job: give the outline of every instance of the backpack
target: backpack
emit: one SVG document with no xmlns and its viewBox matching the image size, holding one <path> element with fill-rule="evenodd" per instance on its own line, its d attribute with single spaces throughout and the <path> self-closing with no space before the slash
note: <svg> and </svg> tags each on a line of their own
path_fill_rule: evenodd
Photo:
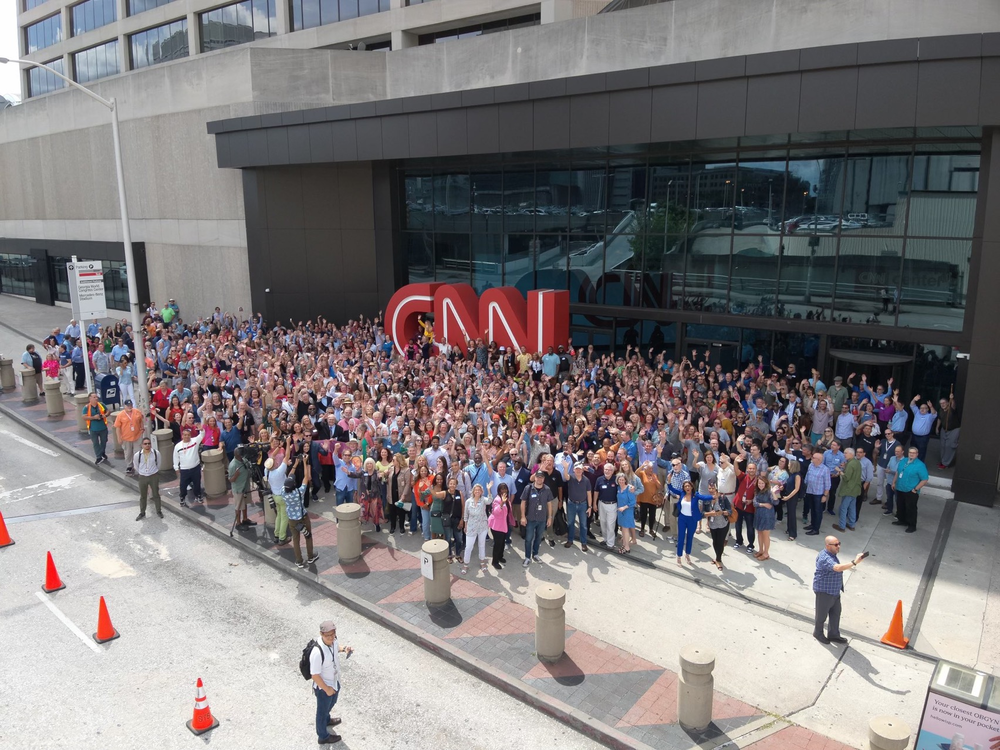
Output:
<svg viewBox="0 0 1000 750">
<path fill-rule="evenodd" d="M 319 646 L 316 640 L 312 639 L 307 644 L 302 653 L 299 664 L 299 670 L 303 678 L 308 681 L 312 679 L 312 674 L 310 660 L 312 649 Z M 321 662 L 325 660 L 325 655 L 322 648 L 320 648 Z"/>
</svg>

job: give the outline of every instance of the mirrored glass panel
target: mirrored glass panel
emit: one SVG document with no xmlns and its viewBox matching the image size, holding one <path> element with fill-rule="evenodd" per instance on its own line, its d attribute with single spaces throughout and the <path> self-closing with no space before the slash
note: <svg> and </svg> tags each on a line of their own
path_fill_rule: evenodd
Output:
<svg viewBox="0 0 1000 750">
<path fill-rule="evenodd" d="M 435 281 L 447 283 L 471 283 L 471 269 L 470 238 L 468 234 L 453 234 L 435 233 L 434 237 L 435 259 Z"/>
<path fill-rule="evenodd" d="M 433 251 L 434 252 L 432 233 L 416 232 L 403 232 L 402 237 L 407 265 L 409 283 L 417 283 L 434 281 Z"/>
<path fill-rule="evenodd" d="M 913 181 L 909 202 L 908 235 L 913 236 L 971 237 L 973 232 L 979 179 L 980 159 L 979 154 L 922 154 L 918 151 L 913 162 Z"/>
<path fill-rule="evenodd" d="M 908 148 L 903 154 L 856 156 L 852 153 L 846 162 L 843 186 L 843 201 L 841 221 L 841 231 L 846 234 L 902 235 L 905 231 L 906 217 L 906 203 L 910 182 L 910 154 Z"/>
<path fill-rule="evenodd" d="M 733 235 L 708 233 L 702 234 L 693 233 L 684 239 L 686 259 L 684 303 L 684 309 L 708 312 L 727 312 L 727 295 L 730 272 L 730 255 Z"/>
<path fill-rule="evenodd" d="M 470 228 L 471 194 L 469 173 L 464 172 L 457 172 L 445 174 L 435 174 L 433 180 L 435 232 L 468 232 Z"/>
<path fill-rule="evenodd" d="M 836 261 L 837 237 L 829 235 L 795 233 L 784 238 L 781 261 L 776 314 L 780 317 L 815 320 L 829 320 L 832 309 Z"/>
<path fill-rule="evenodd" d="M 841 239 L 836 275 L 835 320 L 841 322 L 893 325 L 897 298 L 899 290 L 903 240 L 899 238 L 873 238 L 846 234 Z"/>
<path fill-rule="evenodd" d="M 480 293 L 486 289 L 503 286 L 503 268 L 502 235 L 498 234 L 477 234 L 472 235 L 471 239 L 472 247 L 471 262 L 473 287 Z"/>
<path fill-rule="evenodd" d="M 968 277 L 971 254 L 971 241 L 911 239 L 907 240 L 898 305 L 898 322 L 900 326 L 952 331 L 960 331 L 963 327 L 968 286 Z"/>
</svg>

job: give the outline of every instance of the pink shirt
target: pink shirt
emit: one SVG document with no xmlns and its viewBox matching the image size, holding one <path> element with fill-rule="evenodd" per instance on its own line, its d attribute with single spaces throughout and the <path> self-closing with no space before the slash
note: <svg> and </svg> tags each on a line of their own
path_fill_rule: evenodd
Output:
<svg viewBox="0 0 1000 750">
<path fill-rule="evenodd" d="M 505 505 L 499 496 L 494 499 L 491 513 L 488 520 L 489 529 L 496 531 L 506 533 L 514 523 L 513 513 L 509 504 Z"/>
</svg>

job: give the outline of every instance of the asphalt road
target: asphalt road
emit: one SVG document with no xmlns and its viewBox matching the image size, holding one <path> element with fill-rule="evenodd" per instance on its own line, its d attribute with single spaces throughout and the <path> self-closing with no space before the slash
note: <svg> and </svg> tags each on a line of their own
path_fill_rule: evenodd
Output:
<svg viewBox="0 0 1000 750">
<path fill-rule="evenodd" d="M 357 650 L 345 664 L 342 698 L 334 713 L 343 717 L 343 748 L 484 748 L 502 745 L 520 748 L 598 748 L 597 744 L 349 611 L 168 513 L 136 523 L 137 505 L 131 493 L 90 466 L 63 454 L 6 418 L 0 416 L 0 506 L 16 544 L 0 553 L 0 748 L 61 748 L 115 750 L 186 748 L 204 745 L 245 750 L 315 747 L 314 698 L 296 669 L 301 650 L 323 619 L 336 619 L 341 640 Z M 197 739 L 184 726 L 192 716 L 196 678 L 204 679 L 210 707 L 222 725 Z M 102 594 L 121 638 L 101 647 L 91 642 Z M 47 550 L 51 550 L 66 590 L 40 597 Z M 81 639 L 46 602 L 85 635 Z"/>
</svg>

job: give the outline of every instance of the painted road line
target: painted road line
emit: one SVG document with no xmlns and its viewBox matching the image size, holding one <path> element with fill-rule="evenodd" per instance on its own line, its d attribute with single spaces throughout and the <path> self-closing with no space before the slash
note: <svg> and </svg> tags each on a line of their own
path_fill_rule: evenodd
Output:
<svg viewBox="0 0 1000 750">
<path fill-rule="evenodd" d="M 8 430 L 0 429 L 0 435 L 4 435 L 24 445 L 32 448 L 47 455 L 54 457 L 58 457 L 60 454 L 45 447 L 24 438 Z"/>
<path fill-rule="evenodd" d="M 45 594 L 41 592 L 36 592 L 36 597 L 51 610 L 60 621 L 86 645 L 98 654 L 102 653 L 102 649 L 82 632 L 61 610 L 59 610 Z"/>
<path fill-rule="evenodd" d="M 13 524 L 45 519 L 101 512 L 125 508 L 134 507 L 136 503 L 130 500 L 115 503 L 72 509 L 31 514 L 19 516 L 5 516 L 6 523 Z"/>
<path fill-rule="evenodd" d="M 57 479 L 0 492 L 0 501 L 8 504 L 52 494 L 71 487 L 84 475 L 78 474 Z"/>
</svg>

